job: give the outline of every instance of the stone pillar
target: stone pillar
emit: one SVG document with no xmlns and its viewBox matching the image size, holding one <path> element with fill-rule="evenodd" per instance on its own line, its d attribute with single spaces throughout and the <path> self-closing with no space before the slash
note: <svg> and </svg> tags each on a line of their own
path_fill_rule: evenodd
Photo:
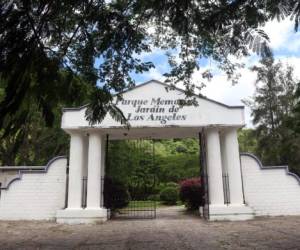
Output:
<svg viewBox="0 0 300 250">
<path fill-rule="evenodd" d="M 89 136 L 88 165 L 88 172 L 87 195 L 87 209 L 99 209 L 100 207 L 100 196 L 102 192 L 101 191 L 101 172 L 102 152 L 102 148 L 104 144 L 104 140 L 99 132 L 91 132 Z"/>
<path fill-rule="evenodd" d="M 243 196 L 241 170 L 240 165 L 239 148 L 237 136 L 237 128 L 229 128 L 225 130 L 223 135 L 222 152 L 224 154 L 223 159 L 223 165 L 224 163 L 228 174 L 229 181 L 230 203 L 234 205 L 243 204 Z"/>
<path fill-rule="evenodd" d="M 224 196 L 222 176 L 222 164 L 220 146 L 220 142 L 219 133 L 217 128 L 210 128 L 206 130 L 207 163 L 208 179 L 209 194 L 210 204 L 213 205 L 224 205 Z"/>
<path fill-rule="evenodd" d="M 77 133 L 71 134 L 70 156 L 69 177 L 69 190 L 68 205 L 67 209 L 58 210 L 56 214 L 56 221 L 59 223 L 78 224 L 83 223 L 99 223 L 107 220 L 107 210 L 100 207 L 101 181 L 100 183 L 101 175 L 101 165 L 103 140 L 100 134 L 93 131 L 90 135 L 87 143 L 87 137 L 82 134 Z M 84 210 L 81 205 L 82 199 L 82 176 L 87 173 L 88 177 L 87 190 L 87 206 Z M 86 172 L 85 165 L 88 165 Z M 88 151 L 88 157 L 86 154 Z"/>
<path fill-rule="evenodd" d="M 83 146 L 84 148 L 84 135 L 83 135 L 78 132 L 72 132 L 71 135 L 70 144 L 70 148 L 69 171 L 69 177 L 68 200 L 68 209 L 81 209 L 82 195 L 82 178 L 84 159 L 83 155 L 84 151 Z"/>
</svg>

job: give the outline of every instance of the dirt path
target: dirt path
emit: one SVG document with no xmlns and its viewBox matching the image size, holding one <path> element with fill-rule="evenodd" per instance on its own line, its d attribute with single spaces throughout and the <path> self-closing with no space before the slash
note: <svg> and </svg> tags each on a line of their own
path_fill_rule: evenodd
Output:
<svg viewBox="0 0 300 250">
<path fill-rule="evenodd" d="M 288 217 L 262 218 L 244 222 L 206 222 L 195 216 L 186 214 L 182 208 L 178 207 L 170 208 L 159 208 L 157 212 L 157 219 L 135 220 L 114 220 L 98 225 L 78 225 L 74 226 L 64 225 L 59 225 L 53 222 L 34 222 L 30 221 L 6 222 L 0 222 L 0 249 L 110 249 L 147 250 L 172 249 L 172 250 L 207 249 L 300 249 L 300 217 Z"/>
</svg>

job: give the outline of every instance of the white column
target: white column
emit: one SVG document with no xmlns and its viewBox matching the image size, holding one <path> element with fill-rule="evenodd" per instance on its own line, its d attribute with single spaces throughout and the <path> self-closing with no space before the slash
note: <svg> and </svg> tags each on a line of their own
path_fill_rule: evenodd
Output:
<svg viewBox="0 0 300 250">
<path fill-rule="evenodd" d="M 219 133 L 217 128 L 211 128 L 206 130 L 206 140 L 207 160 L 208 182 L 210 205 L 224 205 L 224 197 L 222 177 L 222 166 L 220 146 L 220 142 Z"/>
<path fill-rule="evenodd" d="M 99 209 L 100 207 L 101 182 L 101 158 L 102 147 L 104 143 L 104 141 L 100 133 L 95 132 L 91 132 L 89 136 L 88 165 L 88 172 L 87 195 L 87 209 Z"/>
<path fill-rule="evenodd" d="M 71 132 L 70 149 L 69 172 L 69 177 L 68 200 L 68 209 L 81 209 L 82 189 L 82 176 L 84 160 L 83 154 L 84 152 L 83 146 L 84 148 L 84 137 L 81 133 L 74 132 L 72 134 Z"/>
<path fill-rule="evenodd" d="M 223 147 L 222 151 L 224 155 L 223 160 L 227 170 L 229 178 L 229 182 L 230 202 L 232 204 L 243 204 L 243 196 L 242 185 L 241 172 L 240 163 L 239 148 L 237 136 L 237 128 L 229 128 L 224 131 L 223 140 L 224 140 L 222 144 Z"/>
</svg>

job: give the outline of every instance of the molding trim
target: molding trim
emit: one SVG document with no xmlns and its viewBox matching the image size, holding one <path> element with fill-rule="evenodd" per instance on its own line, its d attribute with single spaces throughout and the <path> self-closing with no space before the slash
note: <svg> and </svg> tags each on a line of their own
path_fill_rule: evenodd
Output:
<svg viewBox="0 0 300 250">
<path fill-rule="evenodd" d="M 185 93 L 184 90 L 176 87 L 172 87 L 165 83 L 154 79 L 148 81 L 135 86 L 131 88 L 127 89 L 122 92 L 118 93 L 119 94 L 123 94 L 130 91 L 141 87 L 151 83 L 154 82 L 155 82 L 166 87 L 167 88 L 173 88 L 173 89 L 183 93 Z M 200 96 L 193 94 L 193 96 L 198 98 L 203 99 L 221 106 L 231 109 L 244 109 L 245 107 L 241 105 L 239 106 L 230 106 L 208 98 L 202 95 Z M 79 111 L 87 107 L 90 104 L 86 104 L 84 105 L 79 107 L 69 108 L 63 108 L 62 110 L 63 112 L 70 111 Z M 118 95 L 116 94 L 112 95 L 114 96 Z"/>
<path fill-rule="evenodd" d="M 52 158 L 46 165 L 43 169 L 31 169 L 25 170 L 23 169 L 18 171 L 18 176 L 10 181 L 5 187 L 0 187 L 0 190 L 8 190 L 11 184 L 18 180 L 21 180 L 24 173 L 29 173 L 36 174 L 47 173 L 51 165 L 56 161 L 62 159 L 69 159 L 65 156 L 59 156 Z M 67 165 L 66 166 L 67 168 Z"/>
<path fill-rule="evenodd" d="M 89 104 L 86 104 L 78 107 L 68 108 L 62 108 L 63 113 L 64 112 L 71 111 L 79 111 L 87 107 Z"/>
<path fill-rule="evenodd" d="M 296 174 L 289 171 L 289 169 L 288 165 L 278 166 L 263 166 L 261 161 L 260 161 L 258 157 L 251 153 L 246 153 L 242 152 L 244 153 L 240 153 L 240 156 L 247 156 L 255 160 L 258 164 L 261 170 L 284 169 L 286 170 L 286 174 L 291 176 L 295 178 L 298 182 L 300 186 L 300 177 Z"/>
</svg>

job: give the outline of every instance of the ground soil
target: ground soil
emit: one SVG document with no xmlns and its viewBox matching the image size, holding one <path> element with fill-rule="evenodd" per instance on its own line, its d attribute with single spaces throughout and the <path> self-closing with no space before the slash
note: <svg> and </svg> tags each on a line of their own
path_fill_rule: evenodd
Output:
<svg viewBox="0 0 300 250">
<path fill-rule="evenodd" d="M 170 249 L 174 250 L 207 249 L 300 249 L 300 216 L 296 217 L 286 217 L 258 218 L 254 220 L 243 222 L 207 222 L 200 218 L 196 215 L 186 214 L 182 208 L 174 207 L 176 208 L 158 208 L 157 219 L 131 220 L 111 220 L 105 223 L 96 225 L 60 225 L 53 222 L 22 221 L 10 222 L 0 221 L 0 249 L 108 249 L 149 250 Z"/>
</svg>

